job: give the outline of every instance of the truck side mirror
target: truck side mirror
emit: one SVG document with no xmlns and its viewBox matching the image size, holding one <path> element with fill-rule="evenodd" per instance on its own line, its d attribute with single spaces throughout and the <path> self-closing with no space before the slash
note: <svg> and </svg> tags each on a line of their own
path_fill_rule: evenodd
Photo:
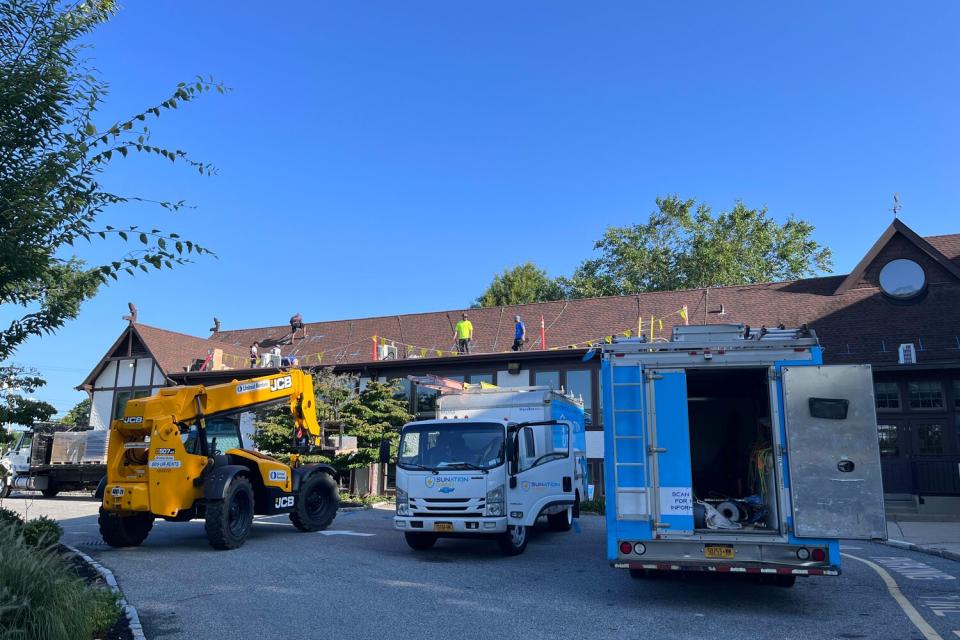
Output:
<svg viewBox="0 0 960 640">
<path fill-rule="evenodd" d="M 380 444 L 379 451 L 379 462 L 382 464 L 388 464 L 390 461 L 390 449 L 391 449 L 389 440 L 383 439 Z"/>
</svg>

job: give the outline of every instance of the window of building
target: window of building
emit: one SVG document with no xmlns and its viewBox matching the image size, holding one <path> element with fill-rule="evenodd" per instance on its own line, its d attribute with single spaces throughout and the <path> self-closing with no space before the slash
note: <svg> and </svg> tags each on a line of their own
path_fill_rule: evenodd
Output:
<svg viewBox="0 0 960 640">
<path fill-rule="evenodd" d="M 582 397 L 584 405 L 586 427 L 592 425 L 593 395 L 592 372 L 589 368 L 581 370 L 568 370 L 566 373 L 566 387 L 575 397 Z"/>
<path fill-rule="evenodd" d="M 897 383 L 893 382 L 876 382 L 874 385 L 876 408 L 881 409 L 895 410 L 900 408 L 900 403 L 898 387 Z"/>
<path fill-rule="evenodd" d="M 559 371 L 537 371 L 534 375 L 534 386 L 548 386 L 556 390 L 560 390 L 560 375 Z"/>
<path fill-rule="evenodd" d="M 919 453 L 929 455 L 938 455 L 944 453 L 944 448 L 943 427 L 939 424 L 918 424 L 917 428 Z"/>
<path fill-rule="evenodd" d="M 115 401 L 113 415 L 113 421 L 123 417 L 127 402 L 131 399 L 149 396 L 152 392 L 148 389 L 139 389 L 135 390 L 117 391 L 115 395 Z"/>
<path fill-rule="evenodd" d="M 940 381 L 919 381 L 908 383 L 909 395 L 909 405 L 911 409 L 942 409 L 944 406 L 943 389 Z"/>
<path fill-rule="evenodd" d="M 887 263 L 881 270 L 879 276 L 880 286 L 884 293 L 893 298 L 900 299 L 907 299 L 915 297 L 923 291 L 925 284 L 925 274 L 921 266 L 911 259 L 895 259 Z"/>
<path fill-rule="evenodd" d="M 482 374 L 471 374 L 468 378 L 468 382 L 472 384 L 478 384 L 482 382 L 493 384 L 494 380 L 493 374 L 487 373 Z"/>
<path fill-rule="evenodd" d="M 899 436 L 897 427 L 895 425 L 879 424 L 878 430 L 880 453 L 882 457 L 891 457 L 898 456 L 900 452 L 898 440 Z"/>
</svg>

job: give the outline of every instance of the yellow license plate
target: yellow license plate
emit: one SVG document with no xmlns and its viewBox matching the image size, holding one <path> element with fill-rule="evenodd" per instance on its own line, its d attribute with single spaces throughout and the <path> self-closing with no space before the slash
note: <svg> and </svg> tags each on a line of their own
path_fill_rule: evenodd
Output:
<svg viewBox="0 0 960 640">
<path fill-rule="evenodd" d="M 732 546 L 720 545 L 706 545 L 704 549 L 704 557 L 710 559 L 734 559 L 734 549 Z"/>
<path fill-rule="evenodd" d="M 435 522 L 433 528 L 434 531 L 445 532 L 453 532 L 454 530 L 453 524 L 450 522 Z"/>
</svg>

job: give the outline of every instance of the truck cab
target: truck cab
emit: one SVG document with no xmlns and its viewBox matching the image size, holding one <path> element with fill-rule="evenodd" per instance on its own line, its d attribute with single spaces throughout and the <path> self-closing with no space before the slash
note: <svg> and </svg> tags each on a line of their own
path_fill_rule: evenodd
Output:
<svg viewBox="0 0 960 640">
<path fill-rule="evenodd" d="M 604 399 L 608 558 L 616 568 L 628 569 L 634 578 L 660 571 L 693 570 L 759 574 L 787 587 L 799 576 L 840 574 L 839 538 L 883 539 L 886 529 L 870 365 L 824 365 L 816 334 L 806 329 L 753 330 L 742 324 L 675 327 L 670 342 L 648 343 L 641 340 L 619 340 L 602 347 L 601 383 Z"/>
<path fill-rule="evenodd" d="M 410 422 L 401 430 L 396 473 L 397 504 L 394 528 L 405 533 L 406 542 L 415 550 L 430 549 L 440 537 L 487 537 L 497 540 L 504 554 L 517 555 L 526 548 L 529 529 L 543 515 L 553 530 L 568 531 L 586 494 L 585 441 L 582 404 L 545 388 L 518 389 L 486 389 L 439 398 L 437 419 Z M 537 419 L 516 421 L 517 414 Z"/>
</svg>

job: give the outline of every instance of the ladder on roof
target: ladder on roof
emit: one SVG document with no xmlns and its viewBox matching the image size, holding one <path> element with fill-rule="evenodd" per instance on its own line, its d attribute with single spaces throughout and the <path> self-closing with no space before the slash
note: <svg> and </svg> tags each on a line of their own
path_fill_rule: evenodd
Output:
<svg viewBox="0 0 960 640">
<path fill-rule="evenodd" d="M 624 520 L 646 520 L 650 518 L 652 500 L 649 494 L 649 461 L 647 453 L 648 442 L 644 372 L 639 362 L 618 362 L 612 359 L 611 366 L 610 402 L 611 402 L 614 473 L 616 508 L 616 518 Z"/>
</svg>

